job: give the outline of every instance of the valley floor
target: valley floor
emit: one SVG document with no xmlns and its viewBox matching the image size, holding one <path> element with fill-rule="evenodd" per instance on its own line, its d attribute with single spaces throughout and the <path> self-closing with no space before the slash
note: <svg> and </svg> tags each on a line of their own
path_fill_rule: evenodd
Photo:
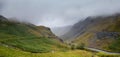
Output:
<svg viewBox="0 0 120 57">
<path fill-rule="evenodd" d="M 0 57 L 120 57 L 119 55 L 106 55 L 102 53 L 98 53 L 97 55 L 97 53 L 93 53 L 88 51 L 80 50 L 75 50 L 63 52 L 56 52 L 42 53 L 33 53 L 22 51 L 18 49 L 9 48 L 4 46 L 0 46 Z"/>
</svg>

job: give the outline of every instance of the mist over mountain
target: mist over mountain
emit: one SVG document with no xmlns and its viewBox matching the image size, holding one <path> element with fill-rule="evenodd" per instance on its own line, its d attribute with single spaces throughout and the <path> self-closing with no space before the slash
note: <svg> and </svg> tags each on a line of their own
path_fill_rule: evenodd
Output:
<svg viewBox="0 0 120 57">
<path fill-rule="evenodd" d="M 2 10 L 0 14 L 1 14 L 8 18 L 15 18 L 20 21 L 26 21 L 32 23 L 36 25 L 43 25 L 49 27 L 61 27 L 68 26 L 74 24 L 79 21 L 86 18 L 86 17 L 90 16 L 109 15 L 114 14 L 120 12 L 120 10 L 119 12 L 120 8 L 119 4 L 120 6 L 119 0 L 73 0 L 75 1 L 71 0 L 0 0 L 0 8 L 2 4 Z"/>
<path fill-rule="evenodd" d="M 65 34 L 71 29 L 73 25 L 69 25 L 71 26 L 59 27 L 57 27 L 51 28 L 54 34 L 55 34 L 59 37 L 60 37 Z"/>
</svg>

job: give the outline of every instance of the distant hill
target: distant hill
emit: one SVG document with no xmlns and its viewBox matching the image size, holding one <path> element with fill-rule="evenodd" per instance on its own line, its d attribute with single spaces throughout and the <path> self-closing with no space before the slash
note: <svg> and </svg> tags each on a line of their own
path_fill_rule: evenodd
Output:
<svg viewBox="0 0 120 57">
<path fill-rule="evenodd" d="M 16 49 L 17 47 L 17 49 L 21 49 L 21 50 L 34 53 L 40 52 L 44 52 L 59 51 L 63 51 L 67 49 L 66 45 L 61 42 L 61 41 L 62 40 L 57 37 L 52 33 L 50 28 L 42 26 L 36 26 L 33 24 L 22 22 L 21 22 L 10 20 L 0 15 L 0 45 L 4 45 L 8 47 L 12 47 Z"/>
<path fill-rule="evenodd" d="M 119 46 L 120 42 L 120 14 L 116 14 L 111 16 L 106 16 L 102 17 L 104 16 L 93 17 L 89 17 L 82 21 L 80 21 L 73 26 L 71 30 L 61 37 L 65 38 L 63 39 L 65 40 L 69 40 L 73 42 L 71 43 L 76 43 L 78 45 L 85 44 L 85 46 L 95 48 L 104 50 L 109 51 L 116 52 L 120 52 L 120 47 L 119 49 L 120 45 Z"/>
<path fill-rule="evenodd" d="M 58 27 L 56 27 L 52 28 L 53 33 L 54 33 L 59 37 L 60 37 L 68 32 L 72 27 L 72 25 L 68 25 L 70 26 Z"/>
</svg>

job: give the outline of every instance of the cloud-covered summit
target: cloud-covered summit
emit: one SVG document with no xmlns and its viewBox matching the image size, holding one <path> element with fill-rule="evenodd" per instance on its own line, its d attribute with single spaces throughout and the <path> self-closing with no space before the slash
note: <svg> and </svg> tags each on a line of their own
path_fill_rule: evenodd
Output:
<svg viewBox="0 0 120 57">
<path fill-rule="evenodd" d="M 64 26 L 71 25 L 77 22 L 82 19 L 86 18 L 86 17 L 90 16 L 105 15 L 112 14 L 120 12 L 120 0 L 0 0 L 0 5 L 4 5 L 4 7 L 2 7 L 2 11 L 1 14 L 9 18 L 14 17 L 20 21 L 25 21 L 33 23 L 37 25 L 44 25 L 50 27 L 59 27 Z"/>
</svg>

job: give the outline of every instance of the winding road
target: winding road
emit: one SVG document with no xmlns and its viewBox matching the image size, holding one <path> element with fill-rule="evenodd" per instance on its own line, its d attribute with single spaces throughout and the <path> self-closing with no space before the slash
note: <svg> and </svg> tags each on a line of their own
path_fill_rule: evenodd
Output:
<svg viewBox="0 0 120 57">
<path fill-rule="evenodd" d="M 107 54 L 111 54 L 120 55 L 120 53 L 116 53 L 110 52 L 105 51 L 93 48 L 84 47 L 86 48 L 84 49 L 86 49 L 97 52 L 102 52 Z"/>
</svg>

